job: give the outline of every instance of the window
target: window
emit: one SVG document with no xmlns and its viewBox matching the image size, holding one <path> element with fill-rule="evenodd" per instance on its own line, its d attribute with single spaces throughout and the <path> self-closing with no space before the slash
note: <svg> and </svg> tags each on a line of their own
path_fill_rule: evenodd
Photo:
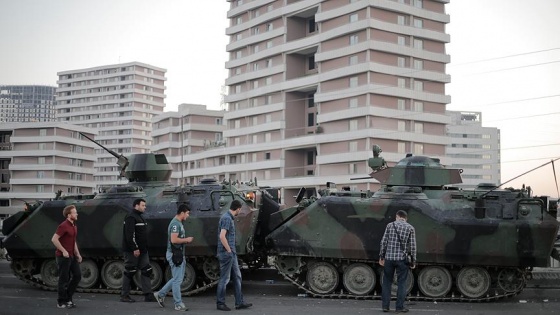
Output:
<svg viewBox="0 0 560 315">
<path fill-rule="evenodd" d="M 315 65 L 315 57 L 314 55 L 307 57 L 308 66 L 308 70 L 314 70 L 316 68 Z"/>
<path fill-rule="evenodd" d="M 417 8 L 423 8 L 423 1 L 421 0 L 413 0 L 413 6 Z"/>
<path fill-rule="evenodd" d="M 423 133 L 423 123 L 414 123 L 414 132 L 417 133 Z"/>
<path fill-rule="evenodd" d="M 257 144 L 258 142 L 258 135 L 252 135 L 252 142 L 253 144 Z"/>
<path fill-rule="evenodd" d="M 265 81 L 266 85 L 271 85 L 272 83 L 272 77 L 267 77 Z"/>
<path fill-rule="evenodd" d="M 397 151 L 399 151 L 396 153 L 404 154 L 406 151 L 406 144 L 403 142 L 398 142 L 398 147 Z"/>
<path fill-rule="evenodd" d="M 272 115 L 270 114 L 266 114 L 265 117 L 265 122 L 267 123 L 271 123 L 272 121 Z"/>
<path fill-rule="evenodd" d="M 243 38 L 242 33 L 238 33 L 237 35 L 236 33 L 235 39 L 236 37 L 236 41 L 238 41 L 242 39 Z"/>
<path fill-rule="evenodd" d="M 240 139 L 241 138 L 238 137 L 234 138 L 234 144 L 235 146 L 239 146 L 240 144 Z"/>
<path fill-rule="evenodd" d="M 308 113 L 307 126 L 310 127 L 314 126 L 315 124 L 314 113 Z"/>
<path fill-rule="evenodd" d="M 266 27 L 266 31 L 272 31 L 273 29 L 273 25 L 272 23 L 268 23 Z"/>
<path fill-rule="evenodd" d="M 358 14 L 351 14 L 350 17 L 350 23 L 352 23 L 358 21 Z"/>
<path fill-rule="evenodd" d="M 308 151 L 307 154 L 307 165 L 313 165 L 314 163 L 315 152 L 313 151 Z"/>
<path fill-rule="evenodd" d="M 485 164 L 482 166 L 482 169 L 489 170 L 491 169 L 491 165 Z"/>
<path fill-rule="evenodd" d="M 255 89 L 259 87 L 259 81 L 258 80 L 254 80 L 253 83 L 253 88 Z"/>
<path fill-rule="evenodd" d="M 414 27 L 419 28 L 423 28 L 423 21 L 420 19 L 414 19 L 413 22 L 414 23 Z"/>
<path fill-rule="evenodd" d="M 44 192 L 44 185 L 37 185 L 36 188 L 36 192 L 40 193 Z"/>
<path fill-rule="evenodd" d="M 44 171 L 37 171 L 37 178 L 40 178 L 38 179 L 44 178 Z"/>
<path fill-rule="evenodd" d="M 355 56 L 350 56 L 349 59 L 349 64 L 352 65 L 356 65 L 358 62 L 358 56 L 354 55 Z"/>
<path fill-rule="evenodd" d="M 257 153 L 252 153 L 251 156 L 251 161 L 253 162 L 257 162 Z"/>
<path fill-rule="evenodd" d="M 271 141 L 271 133 L 269 132 L 267 133 L 265 133 L 265 141 L 266 143 L 270 143 Z"/>
<path fill-rule="evenodd" d="M 352 131 L 358 130 L 358 120 L 350 120 L 349 123 L 349 130 Z"/>
<path fill-rule="evenodd" d="M 414 81 L 414 90 L 417 91 L 423 91 L 423 82 L 421 81 Z"/>
<path fill-rule="evenodd" d="M 403 57 L 398 57 L 398 67 L 405 67 L 405 58 Z"/>
<path fill-rule="evenodd" d="M 350 45 L 353 45 L 358 44 L 359 40 L 358 35 L 352 35 L 349 37 L 350 41 Z"/>
<path fill-rule="evenodd" d="M 483 147 L 481 148 L 485 149 L 489 149 L 492 147 L 488 144 L 485 144 L 481 146 Z"/>
<path fill-rule="evenodd" d="M 403 46 L 407 45 L 406 44 L 406 40 L 404 36 L 398 36 L 397 41 L 398 45 Z"/>
<path fill-rule="evenodd" d="M 398 123 L 398 131 L 406 131 L 406 122 L 401 120 L 399 120 Z"/>
<path fill-rule="evenodd" d="M 350 98 L 349 101 L 349 108 L 354 108 L 358 107 L 358 99 L 356 98 Z"/>
<path fill-rule="evenodd" d="M 412 109 L 416 112 L 423 112 L 423 102 L 414 102 L 414 109 Z"/>
<path fill-rule="evenodd" d="M 317 25 L 316 25 L 314 17 L 313 17 L 308 20 L 308 32 L 310 33 L 314 33 L 317 29 Z"/>
<path fill-rule="evenodd" d="M 414 154 L 417 155 L 423 155 L 424 153 L 424 151 L 423 144 L 414 144 Z"/>
<path fill-rule="evenodd" d="M 40 129 L 39 131 L 39 135 L 42 136 L 46 136 L 47 134 L 47 129 Z"/>
<path fill-rule="evenodd" d="M 414 46 L 412 46 L 416 49 L 423 49 L 423 41 L 418 39 L 414 39 Z"/>
<path fill-rule="evenodd" d="M 240 127 L 240 123 L 242 122 L 238 119 L 234 121 L 234 123 L 235 129 L 239 129 Z"/>
<path fill-rule="evenodd" d="M 259 34 L 260 30 L 259 31 L 259 27 L 254 27 L 252 30 L 253 35 L 255 35 Z"/>
<path fill-rule="evenodd" d="M 46 143 L 39 143 L 38 146 L 39 150 L 46 150 Z"/>
<path fill-rule="evenodd" d="M 269 170 L 265 170 L 264 173 L 264 178 L 265 180 L 269 180 L 271 176 L 271 171 Z"/>
<path fill-rule="evenodd" d="M 403 16 L 399 15 L 397 20 L 397 24 L 400 25 L 405 25 L 405 16 Z"/>
<path fill-rule="evenodd" d="M 272 59 L 268 59 L 266 62 L 266 67 L 268 68 L 272 67 Z"/>
<path fill-rule="evenodd" d="M 258 53 L 259 51 L 259 45 L 258 44 L 253 46 L 253 51 L 254 53 Z"/>
<path fill-rule="evenodd" d="M 403 99 L 398 99 L 397 102 L 397 109 L 400 110 L 405 110 L 405 100 Z"/>
<path fill-rule="evenodd" d="M 271 158 L 271 153 L 270 152 L 266 152 L 265 155 L 265 160 L 270 160 Z"/>
<path fill-rule="evenodd" d="M 357 164 L 355 163 L 350 163 L 349 166 L 349 174 L 356 174 L 357 172 Z"/>
<path fill-rule="evenodd" d="M 253 116 L 252 119 L 252 125 L 254 126 L 258 125 L 258 118 L 257 116 Z M 256 135 L 253 135 L 253 137 L 256 137 Z"/>
<path fill-rule="evenodd" d="M 242 51 L 240 50 L 238 51 L 236 51 L 236 59 L 238 59 L 242 58 Z"/>
<path fill-rule="evenodd" d="M 45 157 L 38 157 L 38 164 L 45 164 Z"/>
<path fill-rule="evenodd" d="M 482 157 L 484 159 L 491 159 L 491 155 L 489 154 L 483 154 Z"/>
<path fill-rule="evenodd" d="M 419 70 L 423 70 L 423 60 L 419 60 L 415 59 L 413 65 L 414 63 L 414 69 Z"/>
<path fill-rule="evenodd" d="M 267 49 L 271 48 L 273 46 L 273 42 L 271 41 L 267 41 L 266 46 Z"/>
<path fill-rule="evenodd" d="M 358 85 L 358 77 L 351 77 L 349 81 L 349 87 L 357 87 Z"/>
<path fill-rule="evenodd" d="M 264 105 L 267 105 L 272 104 L 272 96 L 270 95 L 268 95 L 264 97 Z"/>
<path fill-rule="evenodd" d="M 237 26 L 238 25 L 242 23 L 242 17 L 237 17 L 236 22 Z"/>
<path fill-rule="evenodd" d="M 492 137 L 488 134 L 483 134 L 482 137 L 484 139 L 489 139 Z"/>
<path fill-rule="evenodd" d="M 358 146 L 358 142 L 356 141 L 351 141 L 347 144 L 349 145 L 348 150 L 349 148 L 349 152 L 357 152 Z"/>
<path fill-rule="evenodd" d="M 398 78 L 397 82 L 398 84 L 396 85 L 400 88 L 406 88 L 406 80 L 403 78 Z"/>
</svg>

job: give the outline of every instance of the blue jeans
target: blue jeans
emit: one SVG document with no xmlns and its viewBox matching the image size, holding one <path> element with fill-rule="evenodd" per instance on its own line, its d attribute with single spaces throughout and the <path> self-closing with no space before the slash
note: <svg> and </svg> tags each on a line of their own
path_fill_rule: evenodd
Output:
<svg viewBox="0 0 560 315">
<path fill-rule="evenodd" d="M 383 276 L 382 293 L 382 309 L 390 309 L 391 290 L 391 286 L 394 278 L 395 269 L 397 273 L 397 283 L 398 287 L 397 289 L 396 310 L 402 310 L 404 307 L 404 302 L 406 295 L 406 280 L 408 273 L 408 267 L 405 263 L 405 260 L 385 260 Z"/>
<path fill-rule="evenodd" d="M 180 266 L 176 266 L 172 261 L 172 252 L 168 251 L 166 253 L 166 258 L 170 266 L 172 276 L 170 280 L 159 290 L 158 295 L 163 298 L 172 289 L 174 302 L 175 306 L 183 304 L 181 297 L 181 283 L 183 282 L 185 270 L 186 263 L 185 258 Z"/>
<path fill-rule="evenodd" d="M 65 303 L 72 300 L 73 295 L 78 285 L 81 280 L 81 270 L 78 262 L 76 257 L 72 257 L 66 258 L 62 256 L 56 256 L 56 261 L 58 268 L 59 277 L 58 282 L 58 298 L 57 300 L 59 304 Z"/>
<path fill-rule="evenodd" d="M 220 277 L 217 288 L 217 305 L 225 305 L 225 301 L 226 287 L 230 280 L 230 278 L 234 278 L 233 279 L 235 294 L 235 305 L 238 306 L 244 304 L 243 297 L 241 290 L 241 284 L 242 280 L 241 273 L 239 268 L 238 261 L 236 253 L 230 253 L 224 252 L 217 255 L 220 265 Z"/>
</svg>

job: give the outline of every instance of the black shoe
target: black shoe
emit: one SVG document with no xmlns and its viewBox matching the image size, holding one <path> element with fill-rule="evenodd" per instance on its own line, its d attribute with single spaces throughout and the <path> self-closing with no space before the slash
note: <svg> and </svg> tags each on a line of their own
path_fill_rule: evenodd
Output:
<svg viewBox="0 0 560 315">
<path fill-rule="evenodd" d="M 128 295 L 124 296 L 123 295 L 120 299 L 121 302 L 132 303 L 136 301 L 133 299 Z"/>
<path fill-rule="evenodd" d="M 150 294 L 146 294 L 144 300 L 146 302 L 158 302 L 153 293 L 148 293 Z"/>
<path fill-rule="evenodd" d="M 389 309 L 387 308 L 383 308 L 382 311 L 385 312 L 389 312 Z"/>
<path fill-rule="evenodd" d="M 225 311 L 229 311 L 231 310 L 227 305 L 223 304 L 219 304 L 218 306 L 217 304 L 217 310 Z"/>
<path fill-rule="evenodd" d="M 76 306 L 75 302 L 74 304 L 73 301 L 69 301 L 66 303 L 68 309 L 69 308 L 75 308 Z"/>
<path fill-rule="evenodd" d="M 409 309 L 405 308 L 401 309 L 396 310 L 396 313 L 405 313 L 409 311 Z"/>
<path fill-rule="evenodd" d="M 246 309 L 251 307 L 254 304 L 250 303 L 242 303 L 244 304 L 236 305 L 235 308 L 237 310 L 242 309 Z"/>
</svg>

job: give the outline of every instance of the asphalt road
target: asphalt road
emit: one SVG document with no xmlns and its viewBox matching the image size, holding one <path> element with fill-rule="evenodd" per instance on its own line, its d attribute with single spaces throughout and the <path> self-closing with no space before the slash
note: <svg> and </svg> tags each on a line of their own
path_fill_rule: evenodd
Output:
<svg viewBox="0 0 560 315">
<path fill-rule="evenodd" d="M 155 303 L 138 302 L 130 304 L 118 302 L 118 295 L 102 294 L 76 294 L 73 301 L 79 306 L 74 309 L 56 309 L 56 292 L 43 291 L 32 287 L 20 281 L 12 274 L 7 261 L 0 259 L 0 315 L 29 314 L 96 314 L 110 315 L 147 314 L 175 314 L 170 297 L 167 298 L 168 307 L 162 309 Z M 232 310 L 232 314 L 248 314 L 293 315 L 300 314 L 313 315 L 358 314 L 383 314 L 380 309 L 380 301 L 359 300 L 322 299 L 299 297 L 300 291 L 279 277 L 274 270 L 262 270 L 252 273 L 244 272 L 243 289 L 246 301 L 254 304 L 253 308 L 245 310 Z M 443 314 L 447 315 L 470 314 L 506 314 L 511 315 L 540 314 L 560 314 L 560 281 L 557 276 L 551 276 L 540 282 L 533 282 L 518 296 L 489 303 L 421 302 L 411 302 L 407 304 L 411 314 Z M 188 314 L 228 314 L 215 309 L 215 290 L 211 290 L 193 297 L 184 297 L 184 301 L 189 309 Z M 227 305 L 234 306 L 233 288 L 228 287 Z"/>
</svg>

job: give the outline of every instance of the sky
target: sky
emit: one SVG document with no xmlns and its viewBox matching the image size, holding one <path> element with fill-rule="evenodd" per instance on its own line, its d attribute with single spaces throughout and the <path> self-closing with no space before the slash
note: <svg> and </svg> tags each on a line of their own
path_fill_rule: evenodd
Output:
<svg viewBox="0 0 560 315">
<path fill-rule="evenodd" d="M 224 0 L 0 0 L 2 43 L 0 47 L 0 84 L 42 84 L 56 86 L 57 72 L 106 65 L 137 61 L 167 69 L 166 111 L 175 111 L 180 103 L 204 104 L 210 109 L 221 109 L 222 90 L 227 73 L 225 69 L 227 37 L 224 30 L 228 27 L 227 11 L 230 3 Z M 446 94 L 452 97 L 448 110 L 481 111 L 483 126 L 500 128 L 501 134 L 502 183 L 540 166 L 544 166 L 503 186 L 510 187 L 531 186 L 535 194 L 559 197 L 551 160 L 560 158 L 560 53 L 560 0 L 451 0 L 445 9 L 451 20 L 446 29 L 452 40 L 446 47 L 446 53 L 451 56 L 451 63 L 446 66 L 452 82 L 446 85 Z M 555 163 L 556 175 L 560 180 L 560 160 Z"/>
</svg>

